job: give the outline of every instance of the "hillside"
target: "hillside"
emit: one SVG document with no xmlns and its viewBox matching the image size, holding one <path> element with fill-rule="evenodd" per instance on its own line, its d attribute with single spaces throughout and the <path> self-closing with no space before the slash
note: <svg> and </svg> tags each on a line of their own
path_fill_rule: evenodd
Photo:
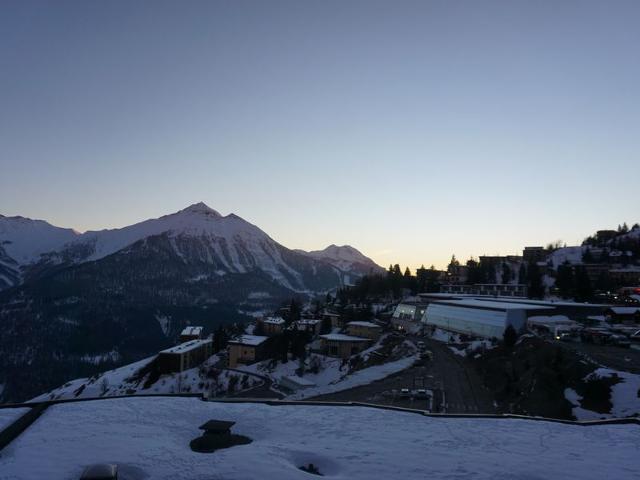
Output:
<svg viewBox="0 0 640 480">
<path fill-rule="evenodd" d="M 0 401 L 26 399 L 73 378 L 93 375 L 97 372 L 140 359 L 172 344 L 180 330 L 187 324 L 203 325 L 208 334 L 221 324 L 246 321 L 250 314 L 272 308 L 293 297 L 307 298 L 338 288 L 359 274 L 347 261 L 336 267 L 329 261 L 285 248 L 255 226 L 233 214 L 223 216 L 200 202 L 175 213 L 119 229 L 83 233 L 35 223 L 43 237 L 52 236 L 32 247 L 25 226 L 19 235 L 7 227 L 0 239 L 6 247 L 1 260 L 13 270 L 9 281 L 17 284 L 0 292 L 0 382 L 3 386 Z M 0 225 L 16 224 L 16 219 L 0 218 Z M 54 251 L 40 252 L 52 245 L 58 246 Z M 89 362 L 90 358 L 104 358 L 105 362 Z M 27 246 L 20 249 L 20 240 Z"/>
</svg>

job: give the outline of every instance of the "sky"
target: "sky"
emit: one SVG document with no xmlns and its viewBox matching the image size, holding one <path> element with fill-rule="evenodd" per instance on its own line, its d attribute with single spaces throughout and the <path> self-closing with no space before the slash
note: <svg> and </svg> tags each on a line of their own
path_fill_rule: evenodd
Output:
<svg viewBox="0 0 640 480">
<path fill-rule="evenodd" d="M 173 212 L 200 201 L 224 214 L 237 213 L 289 248 L 318 249 L 331 244 L 351 244 L 384 266 L 391 264 L 444 267 L 454 252 L 459 259 L 486 254 L 517 254 L 526 245 L 544 245 L 557 239 L 574 245 L 596 230 L 640 221 L 640 1 L 373 1 L 56 1 L 6 0 L 0 3 L 0 214 L 44 219 L 56 225 L 84 230 L 114 228 Z"/>
</svg>

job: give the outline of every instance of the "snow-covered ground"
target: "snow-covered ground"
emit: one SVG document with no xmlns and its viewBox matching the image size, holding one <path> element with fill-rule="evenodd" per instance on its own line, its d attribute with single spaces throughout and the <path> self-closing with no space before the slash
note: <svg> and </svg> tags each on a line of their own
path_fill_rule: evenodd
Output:
<svg viewBox="0 0 640 480">
<path fill-rule="evenodd" d="M 29 408 L 0 408 L 0 431 L 1 431 L 12 423 L 29 410 Z M 1 475 L 0 473 L 0 478 L 2 478 Z"/>
<path fill-rule="evenodd" d="M 565 397 L 574 407 L 572 411 L 577 420 L 589 420 L 605 418 L 616 418 L 634 416 L 640 416 L 640 375 L 627 372 L 613 370 L 605 368 L 599 368 L 587 377 L 588 378 L 593 375 L 597 377 L 606 377 L 617 376 L 621 381 L 611 387 L 611 399 L 612 407 L 610 413 L 600 413 L 585 409 L 581 405 L 582 397 L 572 389 L 567 388 L 565 391 Z"/>
<path fill-rule="evenodd" d="M 289 394 L 285 398 L 294 399 L 301 399 L 341 391 L 371 383 L 410 367 L 417 359 L 415 348 L 412 344 L 400 345 L 405 356 L 380 365 L 376 365 L 351 372 L 349 365 L 339 358 L 335 358 L 312 353 L 306 361 L 307 370 L 314 364 L 318 372 L 305 371 L 304 380 L 312 382 L 315 386 Z M 284 376 L 292 376 L 297 375 L 296 371 L 300 368 L 299 360 L 293 360 L 283 363 L 268 360 L 246 366 L 238 366 L 241 370 L 270 377 L 276 383 Z M 366 363 L 373 352 L 381 348 L 382 337 L 376 344 L 358 354 Z"/>
<path fill-rule="evenodd" d="M 230 384 L 234 384 L 232 388 L 234 393 L 258 386 L 264 382 L 258 377 L 213 367 L 220 359 L 214 355 L 207 360 L 203 365 L 180 373 L 162 375 L 148 388 L 144 388 L 146 376 L 141 380 L 131 379 L 140 369 L 148 365 L 156 357 L 151 357 L 104 373 L 97 377 L 91 378 L 82 378 L 71 381 L 56 389 L 32 399 L 31 402 L 55 399 L 86 398 L 127 395 L 146 394 L 199 393 L 205 392 L 211 395 L 224 395 L 228 393 Z"/>
<path fill-rule="evenodd" d="M 454 353 L 461 356 L 466 356 L 480 348 L 489 349 L 495 346 L 489 339 L 476 339 L 469 341 L 463 341 L 460 335 L 437 328 L 436 328 L 430 336 L 432 339 L 449 344 L 449 349 Z"/>
<path fill-rule="evenodd" d="M 86 465 L 99 462 L 112 462 L 120 465 L 121 477 L 130 480 L 146 478 L 180 480 L 229 479 L 316 479 L 301 470 L 300 466 L 313 463 L 325 477 L 336 479 L 532 479 L 590 479 L 613 478 L 620 480 L 637 478 L 638 427 L 634 425 L 584 427 L 537 421 L 481 419 L 435 419 L 408 413 L 358 407 L 272 406 L 257 404 L 225 404 L 182 398 L 130 398 L 57 405 L 49 408 L 42 417 L 6 448 L 0 458 L 0 477 L 4 480 L 77 479 Z M 191 452 L 189 441 L 201 434 L 197 427 L 209 419 L 237 421 L 232 431 L 253 438 L 253 443 L 207 454 Z"/>
</svg>

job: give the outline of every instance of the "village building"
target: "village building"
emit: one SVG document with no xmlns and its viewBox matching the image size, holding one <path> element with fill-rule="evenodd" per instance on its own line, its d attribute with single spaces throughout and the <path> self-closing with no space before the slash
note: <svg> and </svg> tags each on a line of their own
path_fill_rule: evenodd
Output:
<svg viewBox="0 0 640 480">
<path fill-rule="evenodd" d="M 527 286 L 523 284 L 475 284 L 471 285 L 461 284 L 449 284 L 447 285 L 442 285 L 440 291 L 443 293 L 469 295 L 499 296 L 508 297 L 519 297 L 523 298 L 527 296 Z"/>
<path fill-rule="evenodd" d="M 634 266 L 631 266 L 623 268 L 615 268 L 609 270 L 609 276 L 612 282 L 616 285 L 623 286 L 627 286 L 636 285 L 640 284 L 640 267 Z"/>
<path fill-rule="evenodd" d="M 346 359 L 360 352 L 368 347 L 371 342 L 371 339 L 342 334 L 332 334 L 320 335 L 320 349 L 322 353 L 328 356 L 336 357 Z"/>
<path fill-rule="evenodd" d="M 282 334 L 285 328 L 286 324 L 285 320 L 281 317 L 265 317 L 257 320 L 257 322 L 260 326 L 262 335 L 271 336 Z"/>
<path fill-rule="evenodd" d="M 200 339 L 198 340 L 192 340 L 161 351 L 158 355 L 157 360 L 158 366 L 160 373 L 166 373 L 181 372 L 195 367 L 201 364 L 213 354 L 212 339 Z"/>
<path fill-rule="evenodd" d="M 180 343 L 188 342 L 189 341 L 202 339 L 204 327 L 200 326 L 186 326 L 182 331 L 180 335 Z"/>
<path fill-rule="evenodd" d="M 329 320 L 331 323 L 331 327 L 334 328 L 341 328 L 344 326 L 340 315 L 334 312 L 333 312 L 326 310 L 321 313 L 321 319 L 325 320 Z"/>
<path fill-rule="evenodd" d="M 304 331 L 314 336 L 319 334 L 322 326 L 322 321 L 318 319 L 299 319 L 295 324 L 295 328 L 299 331 Z"/>
<path fill-rule="evenodd" d="M 391 324 L 394 329 L 400 331 L 412 333 L 417 333 L 422 328 L 422 324 L 420 322 L 426 310 L 428 303 L 421 301 L 403 301 L 394 310 L 391 320 Z"/>
<path fill-rule="evenodd" d="M 608 323 L 637 324 L 640 324 L 640 307 L 611 307 L 605 310 L 605 318 Z"/>
<path fill-rule="evenodd" d="M 549 306 L 514 302 L 503 302 L 478 299 L 463 299 L 431 302 L 425 313 L 424 321 L 427 325 L 449 331 L 478 337 L 491 338 L 502 338 L 505 330 L 508 326 L 512 326 L 517 332 L 523 332 L 528 317 L 553 312 L 554 308 Z"/>
<path fill-rule="evenodd" d="M 250 364 L 264 359 L 265 349 L 268 336 L 248 335 L 245 334 L 236 339 L 230 340 L 228 343 L 228 365 L 230 368 L 234 368 L 239 364 Z"/>
<path fill-rule="evenodd" d="M 581 324 L 575 321 L 570 319 L 564 315 L 552 315 L 548 316 L 542 315 L 529 316 L 527 320 L 527 329 L 541 335 L 548 335 L 556 338 L 565 333 L 569 333 L 581 329 Z"/>
<path fill-rule="evenodd" d="M 528 264 L 533 263 L 541 262 L 545 260 L 547 256 L 547 252 L 544 247 L 540 246 L 529 246 L 524 248 L 522 258 L 524 262 Z"/>
<path fill-rule="evenodd" d="M 380 336 L 383 328 L 379 325 L 371 322 L 363 321 L 353 321 L 348 323 L 347 324 L 347 330 L 348 334 L 353 336 L 367 338 L 374 341 L 378 340 Z"/>
</svg>

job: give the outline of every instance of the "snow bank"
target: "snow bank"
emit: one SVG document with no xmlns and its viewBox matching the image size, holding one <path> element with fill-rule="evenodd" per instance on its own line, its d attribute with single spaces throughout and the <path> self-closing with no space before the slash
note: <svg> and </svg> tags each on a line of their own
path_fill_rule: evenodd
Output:
<svg viewBox="0 0 640 480">
<path fill-rule="evenodd" d="M 133 472 L 126 478 L 188 480 L 214 478 L 239 479 L 317 479 L 299 470 L 299 466 L 313 462 L 326 477 L 337 479 L 415 479 L 436 478 L 441 480 L 467 478 L 478 480 L 499 478 L 588 480 L 605 478 L 626 479 L 637 477 L 638 426 L 632 425 L 583 427 L 537 421 L 481 419 L 434 419 L 413 414 L 358 407 L 273 406 L 255 404 L 225 404 L 182 398 L 132 398 L 56 405 L 48 409 L 43 416 L 8 447 L 0 458 L 0 474 L 5 479 L 78 478 L 85 465 L 98 462 L 113 462 L 119 464 L 122 472 Z M 208 454 L 201 454 L 190 451 L 189 441 L 200 434 L 198 426 L 210 419 L 237 421 L 232 431 L 253 438 L 253 443 Z"/>
</svg>

